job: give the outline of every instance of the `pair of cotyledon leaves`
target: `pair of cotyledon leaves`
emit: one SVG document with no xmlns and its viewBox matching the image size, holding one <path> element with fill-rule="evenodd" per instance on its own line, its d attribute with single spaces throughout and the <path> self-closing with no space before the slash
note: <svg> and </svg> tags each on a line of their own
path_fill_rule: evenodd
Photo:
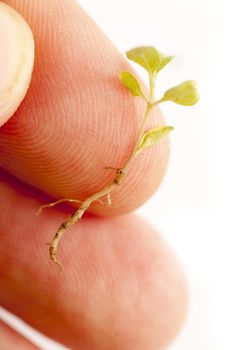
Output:
<svg viewBox="0 0 233 350">
<path fill-rule="evenodd" d="M 161 53 L 153 47 L 140 47 L 131 50 L 126 53 L 128 58 L 133 61 L 137 63 L 145 69 L 148 73 L 150 77 L 153 77 L 171 61 L 173 57 L 171 56 L 166 56 Z M 196 89 L 196 85 L 195 81 L 189 80 L 166 91 L 162 99 L 158 101 L 159 103 L 167 101 L 171 101 L 181 105 L 188 106 L 194 105 L 198 100 L 198 94 Z M 131 73 L 127 72 L 123 72 L 119 75 L 122 82 L 134 96 L 143 96 L 142 90 L 138 81 Z"/>
<path fill-rule="evenodd" d="M 154 79 L 157 73 L 167 65 L 172 60 L 172 56 L 165 56 L 153 47 L 141 47 L 130 50 L 126 53 L 128 58 L 129 59 L 137 63 L 144 68 L 152 79 Z M 166 91 L 163 97 L 157 102 L 160 103 L 167 101 L 171 101 L 184 106 L 193 106 L 199 99 L 195 81 L 189 80 Z M 150 130 L 145 133 L 140 141 L 136 155 L 137 155 L 143 150 L 155 144 L 163 137 L 173 130 L 173 127 L 169 126 L 162 126 Z M 129 72 L 122 72 L 120 75 L 120 79 L 133 96 L 140 96 L 145 98 L 138 80 Z"/>
</svg>

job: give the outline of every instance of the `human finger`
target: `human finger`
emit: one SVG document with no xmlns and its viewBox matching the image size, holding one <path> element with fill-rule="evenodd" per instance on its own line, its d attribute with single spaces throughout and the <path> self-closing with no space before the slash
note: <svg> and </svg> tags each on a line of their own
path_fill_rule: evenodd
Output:
<svg viewBox="0 0 233 350">
<path fill-rule="evenodd" d="M 115 177 L 115 172 L 105 168 L 109 166 L 118 168 L 123 166 L 133 149 L 146 103 L 129 94 L 119 81 L 119 72 L 130 69 L 126 60 L 82 9 L 72 0 L 40 0 L 36 1 L 24 0 L 7 0 L 6 3 L 17 9 L 27 20 L 34 34 L 36 46 L 36 57 L 33 78 L 27 96 L 13 117 L 0 131 L 0 166 L 24 181 L 57 198 L 75 198 L 81 200 L 98 191 Z M 157 146 L 142 154 L 133 162 L 124 182 L 112 195 L 112 205 L 108 207 L 100 206 L 92 211 L 102 215 L 123 213 L 134 209 L 144 202 L 158 187 L 164 175 L 168 158 L 168 140 L 162 140 Z M 151 125 L 160 125 L 165 122 L 157 108 L 152 119 Z"/>
<path fill-rule="evenodd" d="M 54 231 L 67 214 L 53 208 L 35 220 L 35 212 L 41 201 L 41 195 L 33 190 L 21 185 L 16 180 L 1 176 L 0 189 L 1 193 L 0 210 L 1 214 L 0 223 L 0 304 L 48 336 L 63 343 L 73 349 L 92 350 L 126 350 L 163 350 L 177 333 L 185 317 L 187 302 L 186 283 L 179 263 L 166 242 L 141 219 L 134 215 L 125 215 L 120 217 L 104 218 L 90 216 L 71 228 L 60 244 L 59 257 L 63 270 L 60 274 L 49 260 L 46 243 L 50 241 Z"/>
<path fill-rule="evenodd" d="M 27 91 L 31 79 L 31 75 L 34 61 L 34 40 L 30 29 L 26 21 L 14 10 L 0 1 L 0 126 L 4 124 L 14 113 L 23 99 Z"/>
<path fill-rule="evenodd" d="M 38 348 L 29 341 L 9 327 L 0 320 L 0 350 L 39 350 Z"/>
</svg>

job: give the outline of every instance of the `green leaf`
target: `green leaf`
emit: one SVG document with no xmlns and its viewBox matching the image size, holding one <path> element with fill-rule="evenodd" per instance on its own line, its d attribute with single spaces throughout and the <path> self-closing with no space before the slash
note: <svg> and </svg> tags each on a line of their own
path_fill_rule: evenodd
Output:
<svg viewBox="0 0 233 350">
<path fill-rule="evenodd" d="M 171 61 L 172 57 L 172 56 L 167 57 L 161 53 L 156 49 L 154 47 L 148 46 L 143 46 L 145 47 L 141 47 L 135 48 L 127 52 L 126 51 L 127 58 L 137 63 L 145 69 L 146 69 L 149 74 L 152 75 L 156 72 L 158 72 L 163 68 Z"/>
<path fill-rule="evenodd" d="M 192 80 L 189 80 L 184 82 L 179 85 L 172 88 L 166 91 L 163 97 L 159 102 L 171 101 L 178 104 L 186 106 L 191 106 L 197 103 L 199 99 L 199 95 L 196 86 L 196 82 Z"/>
<path fill-rule="evenodd" d="M 120 75 L 120 79 L 121 81 L 125 86 L 130 91 L 133 96 L 142 96 L 143 94 L 140 85 L 138 81 L 131 73 L 127 72 L 121 72 Z"/>
<path fill-rule="evenodd" d="M 165 136 L 173 130 L 175 129 L 171 126 L 162 126 L 160 127 L 154 128 L 144 133 L 141 140 L 136 153 L 136 157 L 139 153 L 145 149 L 154 145 L 163 137 Z"/>
<path fill-rule="evenodd" d="M 164 68 L 168 63 L 170 63 L 173 58 L 173 56 L 165 56 L 161 54 L 160 53 L 161 57 L 160 64 L 158 68 L 157 67 L 157 72 L 158 72 Z"/>
</svg>

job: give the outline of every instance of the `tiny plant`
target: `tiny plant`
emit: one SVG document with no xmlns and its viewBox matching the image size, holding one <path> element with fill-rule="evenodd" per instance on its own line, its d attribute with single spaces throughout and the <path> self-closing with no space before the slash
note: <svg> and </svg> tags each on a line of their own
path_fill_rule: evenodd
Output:
<svg viewBox="0 0 233 350">
<path fill-rule="evenodd" d="M 146 131 L 145 130 L 146 125 L 150 117 L 151 110 L 156 106 L 164 102 L 169 101 L 185 106 L 190 106 L 196 104 L 199 98 L 195 82 L 191 80 L 186 81 L 177 86 L 173 87 L 166 91 L 161 99 L 155 101 L 154 94 L 155 81 L 159 72 L 172 60 L 172 56 L 166 56 L 153 47 L 146 46 L 132 49 L 126 53 L 129 60 L 136 62 L 147 71 L 149 79 L 149 95 L 147 96 L 143 93 L 142 89 L 136 77 L 129 72 L 120 72 L 120 78 L 121 82 L 130 92 L 133 96 L 142 98 L 146 103 L 145 112 L 138 132 L 138 136 L 133 150 L 126 163 L 123 168 L 113 168 L 109 167 L 117 172 L 112 182 L 108 184 L 100 191 L 92 195 L 82 202 L 75 199 L 62 199 L 55 202 L 44 205 L 39 209 L 38 213 L 45 208 L 51 207 L 63 202 L 75 202 L 80 203 L 79 207 L 75 213 L 65 222 L 59 227 L 50 245 L 49 251 L 51 260 L 62 270 L 57 258 L 58 245 L 65 231 L 80 220 L 85 212 L 93 202 L 98 201 L 102 202 L 101 199 L 106 196 L 109 207 L 111 204 L 111 193 L 121 184 L 125 177 L 132 161 L 142 152 L 148 148 L 155 145 L 160 139 L 168 134 L 173 130 L 173 126 L 159 126 Z"/>
</svg>

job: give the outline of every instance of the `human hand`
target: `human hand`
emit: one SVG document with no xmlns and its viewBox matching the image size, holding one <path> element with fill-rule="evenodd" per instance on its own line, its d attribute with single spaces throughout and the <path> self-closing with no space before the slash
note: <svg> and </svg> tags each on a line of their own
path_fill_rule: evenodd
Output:
<svg viewBox="0 0 233 350">
<path fill-rule="evenodd" d="M 141 219 L 134 214 L 111 216 L 131 211 L 144 202 L 157 189 L 165 171 L 168 155 L 168 146 L 166 140 L 161 141 L 156 149 L 150 150 L 135 160 L 124 182 L 112 195 L 112 207 L 98 205 L 66 234 L 59 251 L 64 272 L 58 273 L 48 258 L 46 242 L 50 242 L 58 226 L 67 217 L 67 207 L 50 209 L 37 218 L 35 214 L 39 206 L 49 201 L 47 196 L 82 199 L 99 189 L 114 176 L 105 166 L 117 166 L 123 164 L 133 148 L 144 104 L 130 96 L 119 83 L 119 72 L 129 69 L 127 62 L 91 20 L 74 1 L 55 0 L 21 1 L 10 0 L 5 2 L 19 11 L 29 23 L 35 36 L 36 58 L 32 81 L 27 96 L 15 114 L 0 130 L 0 164 L 2 168 L 0 182 L 1 203 L 0 239 L 0 304 L 45 334 L 74 349 L 95 350 L 103 349 L 151 350 L 164 349 L 180 328 L 185 314 L 187 297 L 184 278 L 179 264 L 166 242 Z M 161 124 L 162 116 L 157 108 L 152 123 Z M 92 213 L 109 216 L 98 217 Z"/>
</svg>

